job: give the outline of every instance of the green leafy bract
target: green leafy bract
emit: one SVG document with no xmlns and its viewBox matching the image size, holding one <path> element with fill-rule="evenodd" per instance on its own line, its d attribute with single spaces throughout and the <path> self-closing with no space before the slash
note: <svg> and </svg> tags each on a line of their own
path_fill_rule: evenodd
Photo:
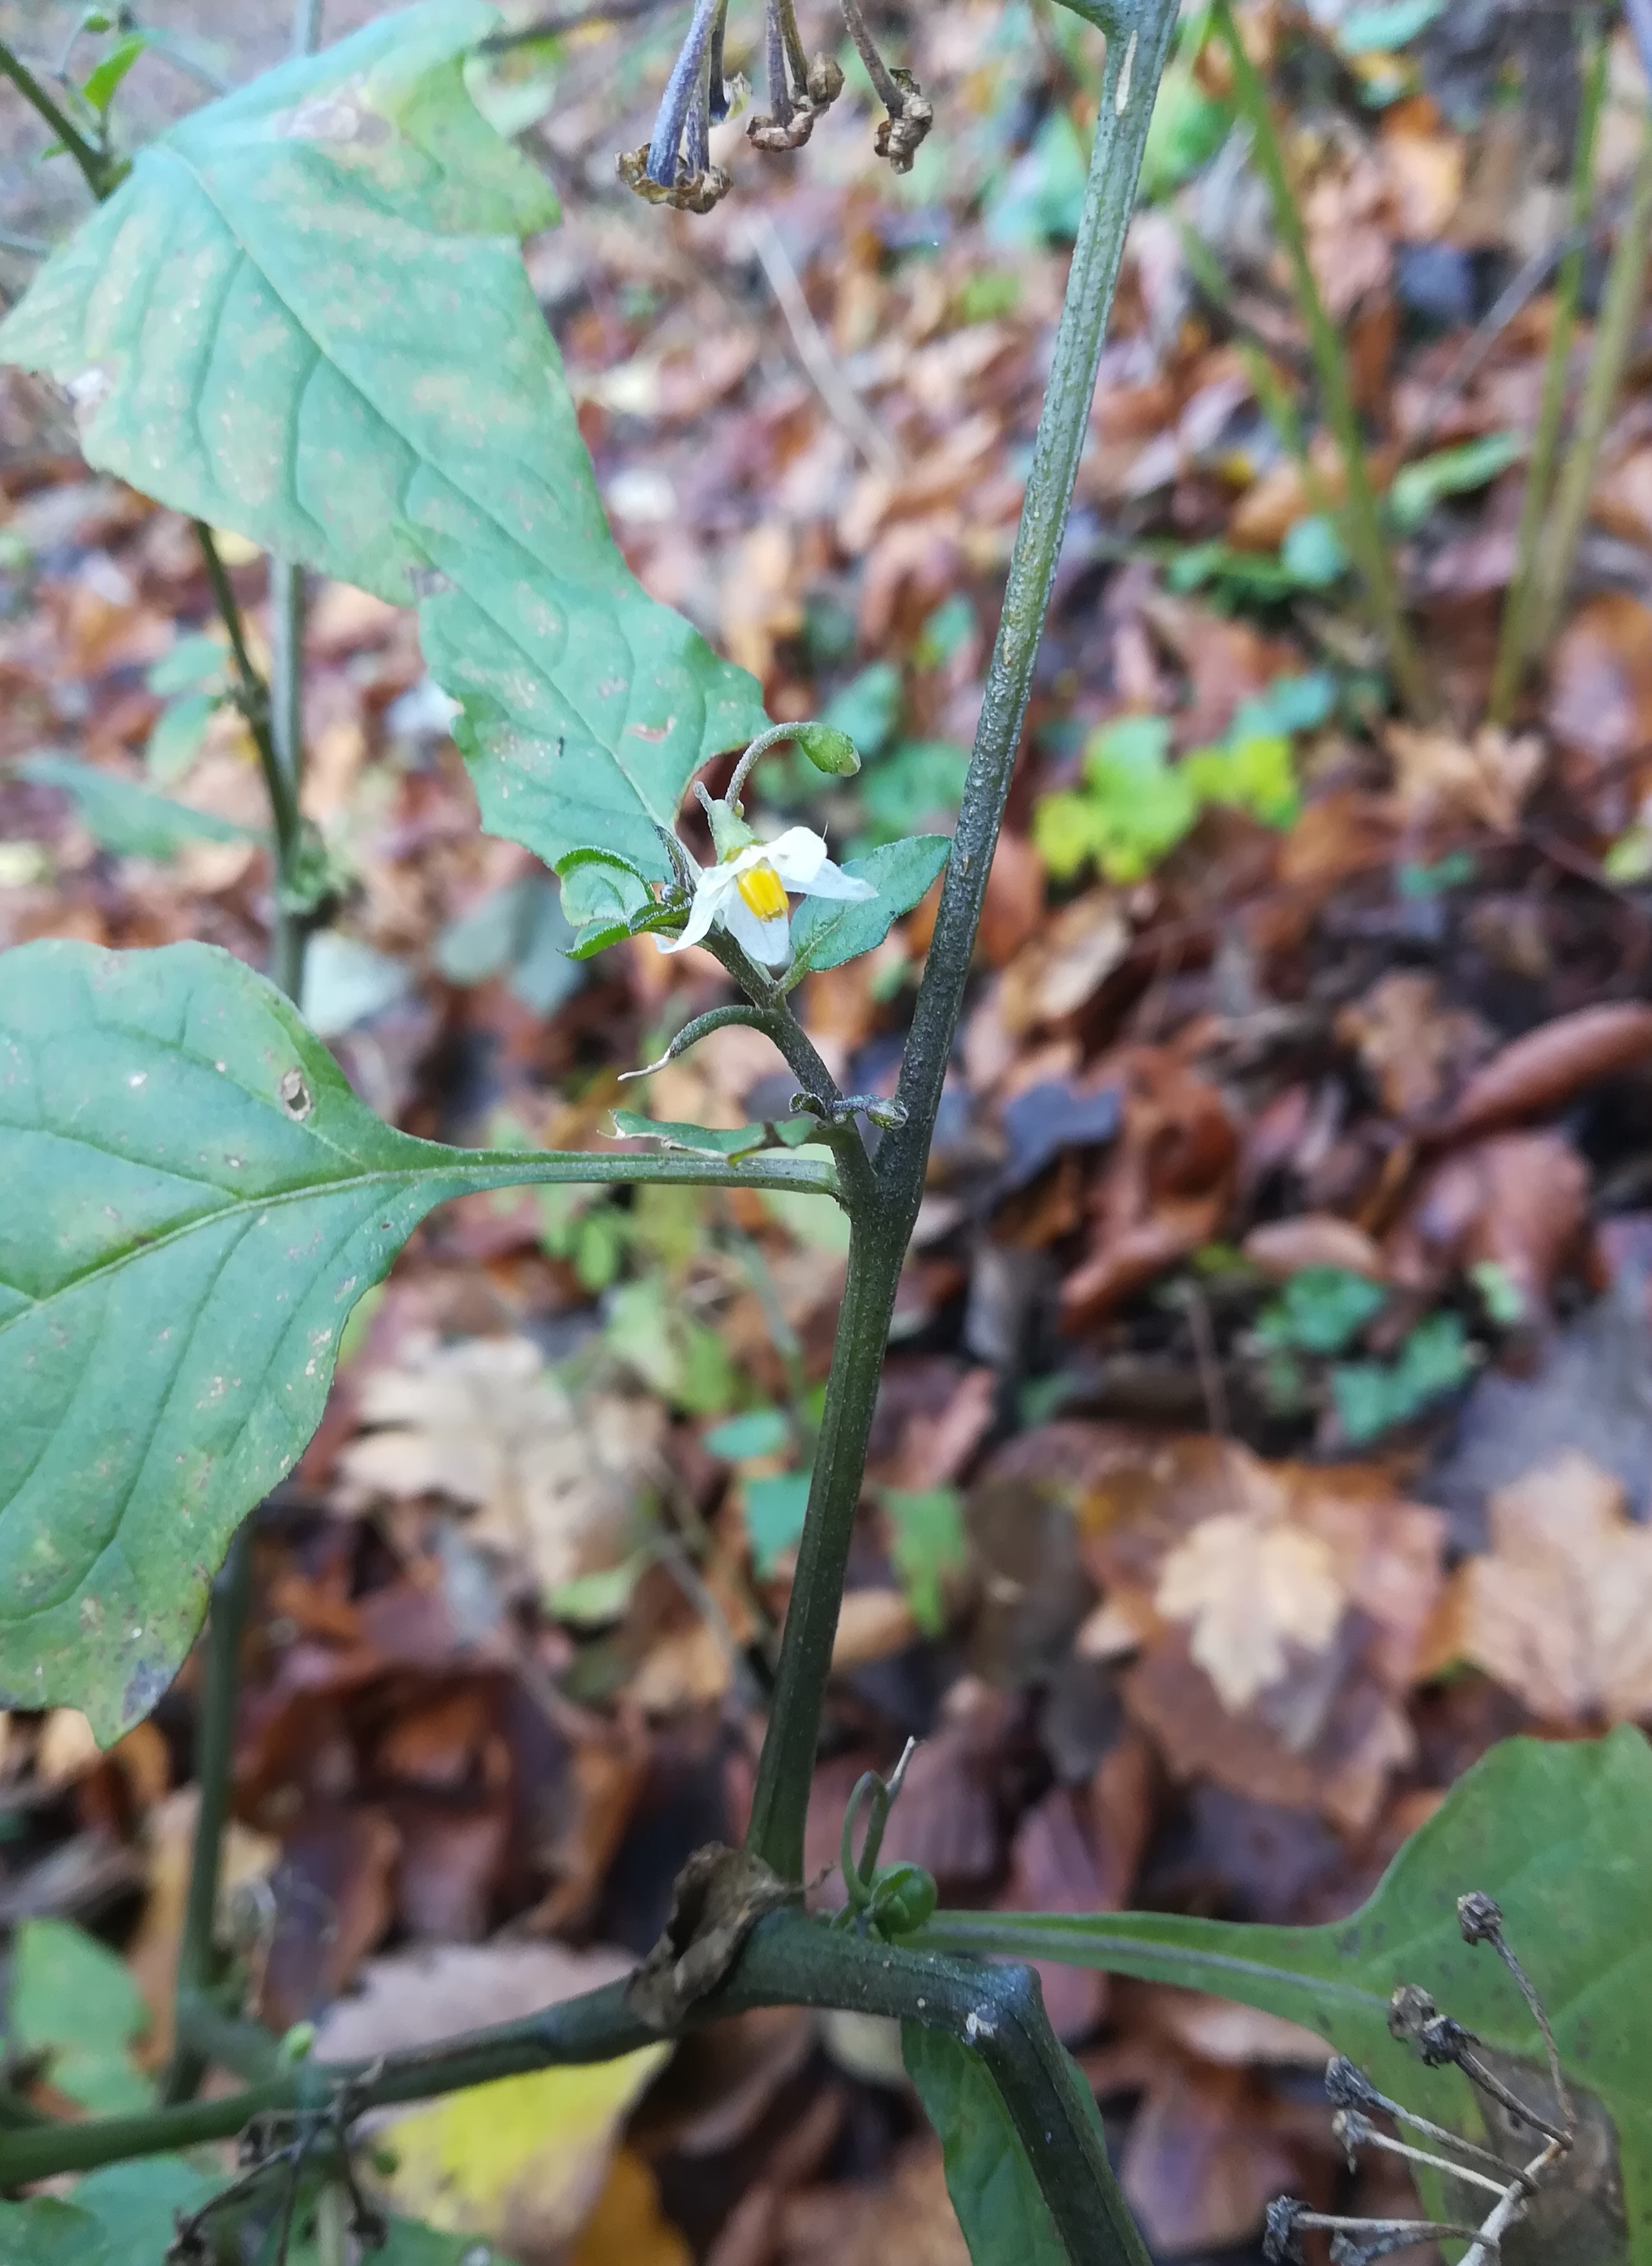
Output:
<svg viewBox="0 0 1652 2266">
<path fill-rule="evenodd" d="M 1068 2266 L 1068 2258 L 1018 2134 L 990 2073 L 978 2057 L 950 2034 L 908 2021 L 901 2027 L 904 2065 L 942 2142 L 947 2189 L 975 2266 Z"/>
<path fill-rule="evenodd" d="M 844 872 L 873 883 L 878 893 L 874 898 L 857 901 L 806 896 L 792 922 L 793 975 L 831 969 L 875 948 L 882 941 L 895 920 L 917 905 L 942 870 L 952 846 L 948 837 L 917 836 L 873 849 L 866 857 L 845 861 Z"/>
<path fill-rule="evenodd" d="M 44 268 L 0 332 L 0 355 L 62 382 L 75 402 L 86 457 L 169 504 L 399 603 L 416 600 L 431 671 L 464 710 L 455 728 L 473 770 L 485 824 L 528 844 L 553 866 L 581 848 L 617 852 L 652 876 L 669 873 L 654 824 L 670 825 L 691 774 L 708 757 L 752 737 L 765 723 L 757 685 L 635 583 L 608 530 L 559 360 L 530 289 L 516 240 L 556 218 L 551 190 L 478 113 L 464 84 L 464 55 L 498 20 L 480 0 L 428 0 L 198 111 L 139 153 L 126 181 Z"/>
<path fill-rule="evenodd" d="M 1554 1744 L 1516 1738 L 1495 1748 L 1459 1780 L 1435 1816 L 1406 1844 L 1366 1904 L 1348 1920 L 1303 1928 L 1242 1925 L 1164 1914 L 940 1916 L 923 1941 L 1085 1965 L 1219 1994 L 1305 2024 L 1359 2065 L 1384 2093 L 1458 2131 L 1477 2137 L 1484 2128 L 1466 2082 L 1454 2068 L 1427 2069 L 1388 2033 L 1387 2001 L 1400 1983 L 1418 1984 L 1499 2056 L 1504 2079 L 1539 2108 L 1548 2084 L 1532 2020 L 1510 1977 L 1490 1950 L 1465 1944 L 1456 1914 L 1458 1896 L 1483 1890 L 1502 1906 L 1510 1941 L 1546 2005 L 1569 2084 L 1598 2102 L 1604 2116 L 1596 2137 L 1620 2174 L 1628 2248 L 1614 2232 L 1611 2179 L 1557 2189 L 1552 2209 L 1573 2215 L 1567 2229 L 1534 2217 L 1530 2248 L 1506 2237 L 1504 2258 L 1652 2262 L 1652 1933 L 1648 1924 L 1648 1882 L 1652 1879 L 1652 1753 L 1641 1732 L 1626 1725 L 1599 1742 Z"/>
<path fill-rule="evenodd" d="M 208 1583 L 237 1523 L 292 1466 L 319 1421 L 347 1313 L 433 1205 L 465 1190 L 610 1176 L 610 1161 L 540 1151 L 457 1152 L 387 1128 L 355 1099 L 331 1056 L 274 987 L 223 952 L 194 943 L 120 954 L 77 943 L 47 941 L 0 956 L 0 1704 L 80 1706 L 106 1742 L 147 1712 L 176 1669 L 201 1618 Z M 786 1155 L 740 1168 L 786 1190 L 830 1185 L 830 1174 L 808 1159 Z M 719 1178 L 729 1166 L 688 1157 L 638 1162 L 651 1177 Z"/>
</svg>

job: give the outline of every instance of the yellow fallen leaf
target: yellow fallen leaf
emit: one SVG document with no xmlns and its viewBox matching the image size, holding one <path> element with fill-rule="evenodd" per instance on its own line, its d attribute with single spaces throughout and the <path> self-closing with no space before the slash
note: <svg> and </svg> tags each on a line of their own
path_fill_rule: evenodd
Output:
<svg viewBox="0 0 1652 2266">
<path fill-rule="evenodd" d="M 397 2158 L 397 2169 L 379 2188 L 394 2210 L 450 2232 L 481 2236 L 508 2252 L 531 2259 L 567 2242 L 579 2232 L 603 2189 L 619 2122 L 671 2052 L 670 2044 L 661 2042 L 602 2065 L 552 2069 L 501 2080 L 453 2094 L 388 2122 L 374 2137 Z"/>
</svg>

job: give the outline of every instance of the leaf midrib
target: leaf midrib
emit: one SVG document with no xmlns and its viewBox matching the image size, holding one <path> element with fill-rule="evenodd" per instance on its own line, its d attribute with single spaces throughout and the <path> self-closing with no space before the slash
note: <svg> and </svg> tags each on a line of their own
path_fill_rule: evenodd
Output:
<svg viewBox="0 0 1652 2266">
<path fill-rule="evenodd" d="M 428 456 L 368 391 L 364 384 L 331 353 L 251 247 L 196 162 L 172 141 L 155 143 L 148 155 L 173 160 L 211 208 L 240 255 L 259 277 L 318 359 L 337 374 L 367 409 L 406 449 L 415 465 L 435 471 L 494 529 L 500 539 L 527 560 L 535 575 L 549 571 L 523 544 L 487 501 L 473 493 L 448 467 Z M 633 776 L 577 702 L 559 684 L 552 689 L 593 744 L 604 749 L 632 794 L 642 817 L 652 823 L 669 822 L 673 812 L 658 820 Z M 539 657 L 469 588 L 460 591 L 542 681 L 551 683 Z M 622 625 L 620 632 L 632 661 L 632 686 L 639 672 L 639 657 Z M 622 590 L 607 593 L 618 623 L 620 605 L 629 594 Z M 495 243 L 495 237 L 465 232 L 478 243 Z M 297 503 L 296 481 L 289 477 L 289 490 Z M 530 727 L 513 717 L 518 729 L 531 731 Z M 299 503 L 306 517 L 314 517 Z M 291 433 L 296 439 L 296 420 Z"/>
</svg>

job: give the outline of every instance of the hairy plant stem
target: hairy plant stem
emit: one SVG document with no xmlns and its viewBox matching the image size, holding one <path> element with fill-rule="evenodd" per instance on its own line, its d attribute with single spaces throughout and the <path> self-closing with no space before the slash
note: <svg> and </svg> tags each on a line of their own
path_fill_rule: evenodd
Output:
<svg viewBox="0 0 1652 2266">
<path fill-rule="evenodd" d="M 1608 51 L 1597 26 L 1586 27 L 1583 98 L 1576 128 L 1570 200 L 1572 245 L 1560 262 L 1542 392 L 1527 470 L 1517 535 L 1514 574 L 1506 595 L 1488 712 L 1490 722 L 1504 726 L 1511 714 L 1531 652 L 1528 638 L 1541 541 L 1549 505 L 1565 406 L 1576 314 L 1583 273 L 1591 194 L 1595 143 L 1606 84 Z"/>
<path fill-rule="evenodd" d="M 1173 0 L 1146 0 L 1112 17 L 1093 156 L 1005 600 L 940 904 L 897 1090 L 908 1120 L 881 1142 L 868 1192 L 849 1191 L 853 1231 L 833 1363 L 747 1844 L 785 1878 L 801 1877 L 805 1815 L 840 1602 L 881 1362 L 902 1261 L 922 1195 L 927 1158 L 1064 531 L 1153 101 L 1177 14 Z"/>
<path fill-rule="evenodd" d="M 206 2074 L 207 2055 L 191 2035 L 190 2015 L 197 2002 L 208 2002 L 220 1976 L 214 1930 L 222 1869 L 222 1849 L 232 1799 L 236 1704 L 239 1678 L 239 1659 L 252 1587 L 252 1522 L 249 1519 L 237 1530 L 212 1590 L 202 1656 L 195 1764 L 199 1800 L 175 1988 L 175 2035 L 172 2058 L 158 2090 L 163 2104 L 172 2104 L 193 2098 Z"/>
<path fill-rule="evenodd" d="M 1541 653 L 1555 633 L 1589 508 L 1608 423 L 1628 363 L 1645 296 L 1648 261 L 1652 253 L 1652 119 L 1648 120 L 1633 186 L 1630 207 L 1614 246 L 1573 435 L 1559 475 L 1531 610 L 1527 650 Z"/>
<path fill-rule="evenodd" d="M 1325 412 L 1342 459 L 1346 494 L 1337 523 L 1365 587 L 1373 624 L 1381 638 L 1396 688 L 1407 710 L 1421 721 L 1431 717 L 1437 704 L 1407 621 L 1370 474 L 1342 346 L 1324 305 L 1310 260 L 1297 201 L 1265 85 L 1246 50 L 1229 0 L 1216 0 L 1212 20 L 1232 62 L 1237 108 L 1251 131 L 1253 151 L 1268 189 L 1275 226 L 1290 266 L 1297 306 L 1305 324 Z"/>
</svg>

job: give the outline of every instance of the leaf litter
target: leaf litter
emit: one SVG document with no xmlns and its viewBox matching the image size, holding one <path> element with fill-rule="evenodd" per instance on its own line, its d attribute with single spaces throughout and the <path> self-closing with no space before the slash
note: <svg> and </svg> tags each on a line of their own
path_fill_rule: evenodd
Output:
<svg viewBox="0 0 1652 2266">
<path fill-rule="evenodd" d="M 1644 398 L 1638 376 L 1607 441 L 1583 575 L 1546 672 L 1517 729 L 1481 721 L 1495 608 L 1512 559 L 1514 472 L 1388 487 L 1410 529 L 1403 570 L 1450 687 L 1450 716 L 1371 732 L 1371 646 L 1342 585 L 1316 574 L 1319 507 L 1254 394 L 1238 341 L 1260 338 L 1287 370 L 1300 354 L 1254 198 L 1202 144 L 1180 149 L 1139 220 L 877 1425 L 810 1848 L 834 1845 L 859 1772 L 925 1741 L 889 1832 L 954 1902 L 1300 1922 L 1348 1914 L 1460 1770 L 1499 1736 L 1652 1721 L 1645 1481 L 1652 1438 L 1647 796 L 1652 791 Z M 499 1962 L 501 2015 L 524 2011 L 530 1958 L 573 1942 L 639 1958 L 660 1933 L 671 1880 L 696 1846 L 738 1839 L 765 1667 L 789 1579 L 787 1540 L 753 1531 L 751 1481 L 807 1471 L 841 1259 L 802 1211 L 747 1193 L 474 1198 L 436 1215 L 349 1341 L 321 1434 L 259 1519 L 256 1628 L 238 1737 L 234 1879 L 249 2007 L 325 2023 L 382 2003 L 381 1967 Z M 852 731 L 866 759 L 855 786 L 786 778 L 775 821 L 830 825 L 835 855 L 950 822 L 1034 418 L 1070 227 L 1060 152 L 1085 126 L 1082 42 L 1005 42 L 996 5 L 950 9 L 915 26 L 939 125 L 905 192 L 873 175 L 852 88 L 822 121 L 808 169 L 740 183 L 899 473 L 869 461 L 795 358 L 794 333 L 734 205 L 688 235 L 624 210 L 596 184 L 669 59 L 642 31 L 591 28 L 557 61 L 557 102 L 524 143 L 565 190 L 568 218 L 530 248 L 629 567 L 760 679 L 776 715 L 823 713 Z M 319 1009 L 357 1091 L 407 1130 L 459 1140 L 607 1140 L 619 1074 L 725 994 L 705 962 L 563 955 L 518 852 L 481 839 L 438 693 L 405 616 L 324 584 L 311 612 L 308 714 L 314 814 L 346 881 Z M 156 788 L 215 826 L 259 822 L 251 750 L 238 718 L 163 727 L 166 658 L 209 625 L 186 530 L 113 483 L 87 478 L 38 393 L 10 379 L 0 399 L 0 919 L 6 942 L 204 938 L 257 962 L 267 882 L 242 841 L 100 837 L 95 802 L 29 761 L 52 751 L 123 787 Z M 434 2116 L 408 2161 L 425 2213 L 582 2263 L 957 2255 L 937 2154 L 900 2096 L 821 2051 L 749 2119 L 738 2066 L 707 2075 L 708 2158 L 681 2144 L 672 2074 L 640 2071 L 523 2111 L 569 2137 L 518 2211 L 508 2163 L 468 2203 L 453 2165 L 478 2153 Z M 1545 162 L 1478 110 L 1439 42 L 1342 58 L 1398 99 L 1321 91 L 1299 124 L 1311 251 L 1343 315 L 1383 479 L 1527 427 L 1540 376 L 1544 301 L 1486 338 L 1477 366 L 1441 391 L 1497 281 L 1542 238 Z M 1327 2123 L 1279 2034 L 1169 2019 L 1150 1988 L 1048 1965 L 1139 2210 L 1167 2250 L 1256 2241 L 1270 2192 L 1347 2197 Z M 122 1955 L 148 2002 L 131 2055 L 77 2083 L 143 2085 L 160 2028 L 185 1825 L 195 1670 L 161 1702 L 152 1737 L 98 1759 L 75 1718 L 13 1713 L 0 1749 L 1 1898 L 14 1922 L 71 1922 Z M 925 939 L 925 910 L 797 1001 L 822 1054 L 855 1090 L 887 1092 Z M 658 1120 L 733 1127 L 786 1112 L 778 1060 L 736 1032 L 661 1074 L 645 1096 Z M 900 1492 L 949 1493 L 934 1561 L 908 1562 Z M 708 1444 L 731 1421 L 767 1420 L 778 1444 L 755 1473 Z M 1196 226 L 1215 248 L 1230 303 L 1213 304 L 1176 232 Z M 1255 786 L 1282 732 L 1293 821 Z M 250 547 L 225 552 L 260 634 L 261 571 Z M 1189 75 L 1190 119 L 1229 91 L 1211 55 Z M 135 115 L 159 120 L 161 75 L 134 75 Z M 1122 757 L 1144 718 L 1169 727 L 1160 753 Z M 1097 846 L 1062 874 L 1063 815 Z M 485 2018 L 470 1977 L 438 2027 Z M 1249 11 L 1259 38 L 1283 36 L 1271 9 Z"/>
</svg>

